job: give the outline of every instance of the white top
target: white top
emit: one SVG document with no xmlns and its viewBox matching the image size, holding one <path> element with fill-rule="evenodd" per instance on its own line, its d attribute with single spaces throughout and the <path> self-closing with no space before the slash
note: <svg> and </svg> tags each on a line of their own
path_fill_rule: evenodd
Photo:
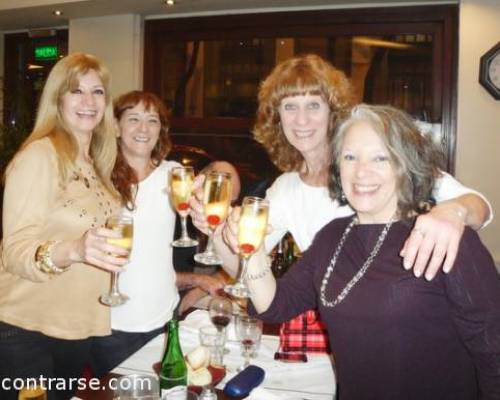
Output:
<svg viewBox="0 0 500 400">
<path fill-rule="evenodd" d="M 297 172 L 289 172 L 280 175 L 266 192 L 266 198 L 270 201 L 269 222 L 273 229 L 267 237 L 265 242 L 266 250 L 270 251 L 289 230 L 301 252 L 309 247 L 316 233 L 324 226 L 333 219 L 347 216 L 354 213 L 349 206 L 340 206 L 338 202 L 331 199 L 327 188 L 311 186 L 303 182 Z M 493 213 L 491 205 L 483 195 L 463 185 L 450 175 L 443 172 L 442 177 L 436 180 L 433 195 L 437 203 L 469 193 L 477 194 L 488 204 L 490 211 L 490 216 L 483 226 L 487 225 L 493 218 Z"/>
<path fill-rule="evenodd" d="M 120 291 L 129 296 L 129 300 L 123 305 L 111 308 L 111 321 L 112 329 L 131 332 L 146 332 L 161 327 L 170 319 L 179 300 L 179 296 L 176 284 L 176 277 L 172 261 L 172 248 L 171 243 L 174 234 L 175 220 L 175 213 L 171 207 L 167 191 L 168 173 L 170 169 L 181 164 L 171 161 L 164 161 L 146 178 L 140 182 L 136 198 L 136 207 L 132 214 L 134 222 L 134 229 L 133 246 L 129 263 L 120 275 L 119 280 Z"/>
</svg>

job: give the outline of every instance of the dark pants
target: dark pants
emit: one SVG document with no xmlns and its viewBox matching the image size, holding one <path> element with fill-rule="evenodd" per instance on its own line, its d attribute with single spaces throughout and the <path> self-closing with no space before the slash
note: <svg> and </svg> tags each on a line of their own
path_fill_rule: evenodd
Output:
<svg viewBox="0 0 500 400">
<path fill-rule="evenodd" d="M 126 332 L 114 330 L 110 336 L 99 337 L 95 337 L 92 344 L 90 365 L 94 376 L 100 378 L 116 367 L 151 340 L 160 334 L 164 332 L 166 328 L 162 327 L 148 332 Z M 160 361 L 162 354 L 158 354 L 158 361 Z"/>
<path fill-rule="evenodd" d="M 52 378 L 48 393 L 48 400 L 61 400 L 70 399 L 78 387 L 77 380 L 81 377 L 84 366 L 88 363 L 92 339 L 76 340 L 67 340 L 52 338 L 38 332 L 30 331 L 0 322 L 0 400 L 17 400 L 17 391 L 12 389 L 13 379 L 18 378 L 22 379 L 43 377 L 47 379 Z M 8 383 L 11 389 L 3 389 L 2 382 L 4 386 Z"/>
</svg>

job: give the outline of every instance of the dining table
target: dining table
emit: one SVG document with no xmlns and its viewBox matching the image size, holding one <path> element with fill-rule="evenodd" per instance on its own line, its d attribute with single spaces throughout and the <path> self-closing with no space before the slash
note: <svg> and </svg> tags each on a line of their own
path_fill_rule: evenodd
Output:
<svg viewBox="0 0 500 400">
<path fill-rule="evenodd" d="M 265 373 L 264 381 L 244 399 L 253 400 L 330 400 L 335 399 L 336 385 L 334 370 L 330 356 L 326 354 L 307 354 L 307 362 L 286 362 L 274 359 L 274 355 L 279 346 L 279 337 L 275 328 L 271 327 L 271 334 L 267 333 L 270 328 L 265 328 L 257 351 L 251 360 L 251 364 L 262 368 Z M 119 376 L 135 374 L 156 376 L 155 366 L 160 360 L 165 349 L 166 335 L 162 334 L 152 340 L 128 358 L 103 379 L 102 387 L 107 387 L 106 382 Z M 215 387 L 218 400 L 225 400 L 236 399 L 226 395 L 223 391 L 225 384 L 238 373 L 238 369 L 244 362 L 240 343 L 236 336 L 234 319 L 226 329 L 226 353 L 223 360 L 226 372 L 224 377 Z M 206 325 L 212 325 L 207 310 L 198 309 L 188 314 L 179 324 L 179 335 L 183 353 L 187 354 L 199 345 L 199 328 Z M 94 391 L 88 389 L 77 393 L 75 399 L 90 400 L 113 400 L 113 390 Z"/>
</svg>

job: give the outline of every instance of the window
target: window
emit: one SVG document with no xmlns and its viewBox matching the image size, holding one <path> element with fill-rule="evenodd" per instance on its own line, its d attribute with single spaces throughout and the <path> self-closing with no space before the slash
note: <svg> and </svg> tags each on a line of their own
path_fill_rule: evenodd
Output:
<svg viewBox="0 0 500 400">
<path fill-rule="evenodd" d="M 436 140 L 441 141 L 447 157 L 448 170 L 453 171 L 455 140 L 455 102 L 458 6 L 405 7 L 344 10 L 331 10 L 156 20 L 145 21 L 145 65 L 144 88 L 157 93 L 173 110 L 172 130 L 174 141 L 203 147 L 217 158 L 223 158 L 255 168 L 263 159 L 261 154 L 252 158 L 252 151 L 259 148 L 250 135 L 256 108 L 256 97 L 259 83 L 278 62 L 297 54 L 314 53 L 321 55 L 347 74 L 353 83 L 358 101 L 393 104 L 438 128 Z M 238 151 L 247 145 L 256 149 Z M 241 158 L 231 160 L 232 153 Z"/>
<path fill-rule="evenodd" d="M 12 126 L 16 126 L 25 131 L 31 130 L 36 113 L 39 98 L 48 75 L 53 65 L 61 58 L 67 54 L 68 40 L 68 33 L 67 29 L 57 30 L 47 30 L 50 36 L 33 38 L 27 33 L 5 34 L 5 53 L 4 116 L 4 123 Z"/>
</svg>

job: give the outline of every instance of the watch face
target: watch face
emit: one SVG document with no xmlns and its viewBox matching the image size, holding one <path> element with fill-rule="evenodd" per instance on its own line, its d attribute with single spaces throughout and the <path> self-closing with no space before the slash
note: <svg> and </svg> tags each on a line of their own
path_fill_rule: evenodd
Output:
<svg viewBox="0 0 500 400">
<path fill-rule="evenodd" d="M 500 89 L 500 52 L 495 55 L 495 56 L 491 61 L 489 67 L 488 73 L 490 80 L 496 87 L 496 88 Z"/>
</svg>

